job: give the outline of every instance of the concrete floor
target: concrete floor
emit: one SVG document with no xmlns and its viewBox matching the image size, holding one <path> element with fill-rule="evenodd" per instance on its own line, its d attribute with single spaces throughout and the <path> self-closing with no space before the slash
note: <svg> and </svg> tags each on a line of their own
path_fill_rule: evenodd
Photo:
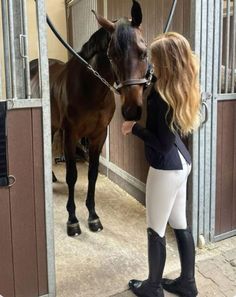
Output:
<svg viewBox="0 0 236 297">
<path fill-rule="evenodd" d="M 66 230 L 67 212 L 65 207 L 67 199 L 67 186 L 65 182 L 65 169 L 64 164 L 54 165 L 54 171 L 59 181 L 54 186 L 55 245 L 56 257 L 57 297 L 130 297 L 134 296 L 128 289 L 127 284 L 130 278 L 146 279 L 147 273 L 145 208 L 139 203 L 115 184 L 102 175 L 98 177 L 96 193 L 96 208 L 104 227 L 103 232 L 93 233 L 88 230 L 87 219 L 88 214 L 85 204 L 87 185 L 87 165 L 83 163 L 78 163 L 78 179 L 75 191 L 78 217 L 80 221 L 82 232 L 80 236 L 73 238 L 67 237 Z M 222 254 L 230 254 L 231 260 L 236 261 L 236 237 L 234 237 L 203 249 L 197 249 L 197 263 L 196 276 L 198 284 L 200 297 L 225 296 L 236 297 L 236 269 Z M 179 263 L 175 240 L 171 230 L 167 230 L 167 260 L 164 275 L 177 276 L 179 269 Z M 228 278 L 232 279 L 227 288 L 227 295 L 222 292 L 214 279 L 219 265 L 228 271 Z M 210 278 L 206 267 L 212 267 Z M 218 266 L 212 266 L 218 258 Z M 166 292 L 164 296 L 175 296 Z M 228 262 L 230 267 L 225 268 Z M 219 274 L 218 278 L 223 278 Z"/>
</svg>

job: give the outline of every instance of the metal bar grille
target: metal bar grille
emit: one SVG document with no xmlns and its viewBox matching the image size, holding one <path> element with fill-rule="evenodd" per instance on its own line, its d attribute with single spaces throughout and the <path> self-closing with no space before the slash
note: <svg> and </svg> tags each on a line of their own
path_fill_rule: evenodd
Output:
<svg viewBox="0 0 236 297">
<path fill-rule="evenodd" d="M 220 35 L 220 48 L 219 65 L 220 65 L 218 75 L 219 73 L 219 93 L 221 93 L 223 86 L 222 82 L 224 77 L 223 78 L 222 71 L 222 56 L 223 48 L 222 50 L 223 38 L 223 19 L 225 18 L 221 17 L 220 26 L 220 31 L 219 29 Z M 221 16 L 223 16 L 223 10 L 224 8 L 222 4 L 221 9 Z M 218 46 L 217 44 L 216 46 Z"/>
<path fill-rule="evenodd" d="M 12 94 L 12 98 L 15 99 L 17 98 L 16 81 L 16 69 L 15 50 L 15 45 L 14 38 L 15 40 L 14 27 L 14 19 L 13 6 L 13 2 L 12 0 L 8 0 L 8 8 L 9 34 L 10 51 L 10 55 L 11 59 L 10 58 L 11 64 L 11 76 Z"/>
<path fill-rule="evenodd" d="M 23 44 L 21 48 L 23 48 L 23 53 L 20 55 L 24 58 L 25 66 L 26 85 L 26 96 L 29 100 L 31 98 L 31 94 L 30 75 L 29 59 L 28 40 L 28 36 L 27 19 L 26 0 L 22 0 L 21 2 L 22 12 L 23 29 L 23 33 L 20 38 L 21 38 L 20 41 L 21 41 L 23 37 Z"/>
<path fill-rule="evenodd" d="M 220 60 L 219 83 L 219 93 L 226 93 L 230 94 L 236 92 L 236 74 L 235 76 L 236 68 L 235 62 L 236 40 L 236 0 L 222 0 L 222 5 L 221 28 L 221 53 Z"/>
<path fill-rule="evenodd" d="M 233 19 L 232 38 L 232 48 L 233 50 L 231 51 L 232 55 L 231 60 L 232 58 L 232 63 L 231 67 L 232 71 L 231 80 L 231 93 L 233 93 L 235 89 L 234 83 L 235 79 L 235 58 L 236 40 L 236 0 L 234 0 L 233 5 Z"/>
<path fill-rule="evenodd" d="M 3 93 L 2 78 L 2 73 L 3 69 L 2 71 L 1 58 L 1 50 L 0 53 L 0 102 L 3 97 Z"/>
<path fill-rule="evenodd" d="M 12 0 L 2 0 L 1 5 L 2 38 L 4 69 L 0 69 L 1 70 L 2 90 L 0 98 L 5 99 L 14 99 L 31 98 L 31 91 L 30 74 L 29 57 L 28 34 L 28 30 L 27 9 L 26 0 L 20 0 L 19 2 L 15 2 Z M 15 25 L 18 21 L 19 24 L 17 30 Z M 18 14 L 15 13 L 17 9 Z M 17 14 L 17 20 L 15 19 Z"/>
<path fill-rule="evenodd" d="M 11 75 L 10 56 L 9 38 L 8 19 L 8 13 L 7 2 L 6 0 L 2 0 L 1 4 L 2 6 L 2 22 L 3 36 L 3 40 L 4 60 L 5 80 L 5 82 L 6 98 L 10 98 L 12 97 L 11 93 Z"/>
<path fill-rule="evenodd" d="M 227 0 L 227 8 L 226 25 L 226 52 L 225 69 L 225 88 L 224 92 L 226 93 L 228 89 L 228 78 L 229 60 L 229 55 L 230 37 L 230 0 Z"/>
</svg>

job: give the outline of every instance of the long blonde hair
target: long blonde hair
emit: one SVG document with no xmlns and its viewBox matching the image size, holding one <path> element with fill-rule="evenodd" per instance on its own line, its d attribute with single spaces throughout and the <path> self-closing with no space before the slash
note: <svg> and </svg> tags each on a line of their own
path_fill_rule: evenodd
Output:
<svg viewBox="0 0 236 297">
<path fill-rule="evenodd" d="M 200 90 L 198 73 L 199 75 L 199 64 L 197 59 L 191 49 L 189 42 L 180 34 L 173 32 L 169 32 L 160 35 L 156 38 L 154 40 L 151 45 L 151 58 L 154 68 L 154 72 L 157 77 L 156 88 L 165 102 L 167 103 L 169 108 L 167 114 L 170 114 L 169 128 L 173 131 L 177 130 L 184 136 L 192 132 L 199 126 L 200 118 Z"/>
</svg>

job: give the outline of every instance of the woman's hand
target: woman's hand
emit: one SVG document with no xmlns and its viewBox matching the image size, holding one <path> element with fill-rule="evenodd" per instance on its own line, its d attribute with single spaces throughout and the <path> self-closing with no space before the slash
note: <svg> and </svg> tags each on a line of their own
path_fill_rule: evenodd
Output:
<svg viewBox="0 0 236 297">
<path fill-rule="evenodd" d="M 122 125 L 121 130 L 123 135 L 126 135 L 132 132 L 132 130 L 133 126 L 137 123 L 134 121 L 125 121 Z"/>
</svg>

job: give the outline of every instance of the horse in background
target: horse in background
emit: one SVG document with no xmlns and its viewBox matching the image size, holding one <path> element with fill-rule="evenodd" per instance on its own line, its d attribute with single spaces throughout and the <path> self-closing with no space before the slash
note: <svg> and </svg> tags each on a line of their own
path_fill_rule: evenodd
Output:
<svg viewBox="0 0 236 297">
<path fill-rule="evenodd" d="M 53 59 L 49 60 L 50 95 L 51 105 L 51 120 L 52 138 L 58 129 L 64 131 L 64 149 L 66 164 L 66 179 L 69 193 L 66 207 L 69 215 L 67 225 L 67 235 L 72 236 L 81 234 L 79 222 L 76 216 L 76 206 L 74 200 L 74 189 L 77 178 L 76 157 L 76 146 L 79 139 L 84 138 L 88 139 L 89 149 L 88 188 L 87 194 L 86 205 L 89 213 L 88 222 L 89 229 L 94 232 L 102 230 L 103 226 L 95 209 L 95 186 L 97 180 L 100 154 L 107 135 L 107 128 L 113 116 L 115 109 L 114 93 L 105 85 L 83 64 L 77 58 L 73 57 L 66 63 Z M 104 78 L 112 85 L 115 81 L 119 81 L 119 90 L 122 103 L 122 114 L 126 120 L 137 120 L 141 118 L 143 89 L 148 66 L 147 57 L 147 48 L 140 27 L 142 20 L 142 12 L 139 3 L 134 0 L 131 10 L 132 19 L 122 18 L 115 22 L 111 22 L 93 11 L 101 28 L 95 32 L 83 46 L 79 54 Z M 39 89 L 38 84 L 37 60 L 31 61 L 32 89 Z"/>
</svg>

